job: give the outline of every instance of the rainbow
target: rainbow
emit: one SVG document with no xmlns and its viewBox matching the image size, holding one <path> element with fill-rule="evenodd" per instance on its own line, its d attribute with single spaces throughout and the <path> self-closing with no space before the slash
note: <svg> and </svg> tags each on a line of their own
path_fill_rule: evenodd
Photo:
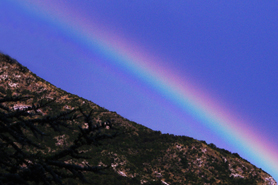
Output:
<svg viewBox="0 0 278 185">
<path fill-rule="evenodd" d="M 73 11 L 60 1 L 56 2 L 52 1 L 27 1 L 13 0 L 14 6 L 19 6 L 22 10 L 45 21 L 58 28 L 67 36 L 75 42 L 92 51 L 97 53 L 115 66 L 139 79 L 157 92 L 162 95 L 174 104 L 181 110 L 189 114 L 200 122 L 204 126 L 220 136 L 226 142 L 232 145 L 241 151 L 250 162 L 262 168 L 278 180 L 278 150 L 277 146 L 272 146 L 270 142 L 264 139 L 264 137 L 255 131 L 243 121 L 236 118 L 230 111 L 226 110 L 215 101 L 200 90 L 193 83 L 178 76 L 167 66 L 160 66 L 157 61 L 161 61 L 161 59 L 148 55 L 135 43 L 131 43 L 120 37 L 113 34 L 101 27 L 101 24 L 94 24 L 92 20 L 88 20 L 79 13 Z"/>
</svg>

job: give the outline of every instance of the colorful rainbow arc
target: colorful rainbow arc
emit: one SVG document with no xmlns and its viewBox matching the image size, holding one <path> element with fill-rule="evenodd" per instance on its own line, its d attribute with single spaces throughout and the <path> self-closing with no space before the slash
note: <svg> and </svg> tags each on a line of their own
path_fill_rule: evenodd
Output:
<svg viewBox="0 0 278 185">
<path fill-rule="evenodd" d="M 100 25 L 95 25 L 77 12 L 72 12 L 59 3 L 54 5 L 59 12 L 52 10 L 54 3 L 50 1 L 45 2 L 41 1 L 31 1 L 32 3 L 25 3 L 21 1 L 14 1 L 18 4 L 26 11 L 43 19 L 56 26 L 72 39 L 87 48 L 97 53 L 118 67 L 130 73 L 137 78 L 138 78 L 164 96 L 182 110 L 199 120 L 203 125 L 217 133 L 226 141 L 235 145 L 254 162 L 272 174 L 278 174 L 278 150 L 249 128 L 239 120 L 235 119 L 228 114 L 213 101 L 198 91 L 188 82 L 186 83 L 166 67 L 160 66 L 156 63 L 157 59 L 154 59 L 149 56 L 145 56 L 143 53 L 133 49 L 130 44 L 123 39 L 119 38 L 100 28 Z"/>
</svg>

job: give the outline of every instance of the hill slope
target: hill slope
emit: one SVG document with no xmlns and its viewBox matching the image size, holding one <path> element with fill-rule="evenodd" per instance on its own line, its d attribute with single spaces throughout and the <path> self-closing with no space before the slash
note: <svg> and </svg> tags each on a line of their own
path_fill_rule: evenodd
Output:
<svg viewBox="0 0 278 185">
<path fill-rule="evenodd" d="M 111 112 L 87 100 L 64 91 L 47 82 L 34 74 L 15 60 L 6 55 L 0 54 L 0 95 L 4 96 L 8 95 L 13 96 L 32 95 L 33 98 L 13 104 L 8 104 L 15 109 L 27 107 L 41 100 L 56 100 L 46 109 L 39 110 L 45 115 L 68 110 L 78 109 L 80 106 L 84 111 L 95 110 L 94 117 L 94 123 L 96 124 L 107 119 L 113 120 L 113 127 L 122 133 L 113 139 L 103 141 L 100 146 L 91 146 L 82 149 L 85 154 L 92 159 L 70 161 L 74 163 L 83 164 L 89 163 L 95 165 L 105 166 L 111 164 L 111 168 L 105 171 L 108 174 L 93 174 L 85 173 L 90 182 L 96 184 L 234 184 L 256 184 L 277 185 L 275 181 L 270 175 L 241 158 L 238 154 L 234 154 L 226 150 L 217 148 L 214 144 L 207 144 L 203 141 L 199 141 L 189 137 L 164 134 L 158 131 L 154 131 L 139 124 L 130 121 L 122 117 L 115 112 Z M 50 145 L 45 152 L 55 152 L 72 142 L 72 136 L 75 131 L 65 129 L 59 136 L 49 135 L 56 145 Z M 78 184 L 77 180 L 65 181 L 65 184 Z M 81 121 L 77 121 L 72 124 L 74 125 L 87 126 Z M 109 132 L 109 126 L 106 131 Z"/>
</svg>

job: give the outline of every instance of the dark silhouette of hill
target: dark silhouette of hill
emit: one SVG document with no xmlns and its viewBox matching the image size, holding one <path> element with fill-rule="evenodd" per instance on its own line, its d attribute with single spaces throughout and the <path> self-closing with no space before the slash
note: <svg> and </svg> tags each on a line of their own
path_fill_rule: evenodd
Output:
<svg viewBox="0 0 278 185">
<path fill-rule="evenodd" d="M 0 54 L 0 99 L 1 127 L 0 136 L 1 156 L 0 163 L 1 167 L 0 176 L 0 182 L 13 185 L 12 180 L 18 177 L 18 185 L 22 179 L 29 184 L 38 183 L 45 183 L 81 184 L 86 180 L 91 184 L 199 184 L 240 184 L 260 184 L 273 185 L 277 184 L 271 176 L 239 156 L 224 149 L 219 149 L 214 145 L 185 136 L 177 136 L 170 134 L 163 134 L 159 131 L 155 131 L 124 118 L 117 114 L 99 106 L 92 102 L 62 90 L 37 76 L 15 60 L 5 54 Z M 31 166 L 36 172 L 35 176 L 30 175 Z M 13 166 L 9 165 L 6 161 L 11 161 Z M 45 177 L 41 182 L 38 177 Z M 24 174 L 29 174 L 28 178 Z M 23 126 L 28 123 L 32 124 Z M 21 127 L 16 125 L 24 125 Z"/>
</svg>

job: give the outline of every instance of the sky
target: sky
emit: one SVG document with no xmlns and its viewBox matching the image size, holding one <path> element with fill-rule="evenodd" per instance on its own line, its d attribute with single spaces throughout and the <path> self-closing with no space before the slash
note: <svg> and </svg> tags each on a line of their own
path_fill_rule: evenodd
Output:
<svg viewBox="0 0 278 185">
<path fill-rule="evenodd" d="M 275 134 L 278 130 L 278 74 L 278 2 L 273 0 L 265 1 L 239 1 L 199 0 L 195 1 L 133 0 L 106 0 L 86 1 L 70 0 L 66 1 L 48 0 L 0 0 L 0 51 L 13 57 L 37 75 L 60 88 L 89 100 L 111 111 L 115 111 L 122 116 L 152 129 L 171 134 L 188 136 L 211 143 L 236 153 L 278 179 L 278 138 Z"/>
</svg>

